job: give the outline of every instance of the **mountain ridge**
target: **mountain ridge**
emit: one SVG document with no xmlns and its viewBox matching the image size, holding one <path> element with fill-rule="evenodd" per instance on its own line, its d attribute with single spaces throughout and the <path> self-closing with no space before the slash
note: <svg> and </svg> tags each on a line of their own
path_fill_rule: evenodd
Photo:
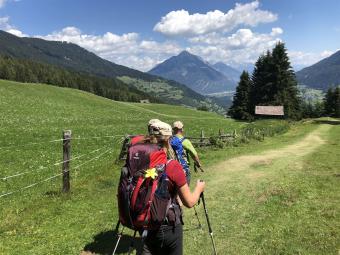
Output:
<svg viewBox="0 0 340 255">
<path fill-rule="evenodd" d="M 315 89 L 320 89 L 324 91 L 330 87 L 334 85 L 340 85 L 340 50 L 330 56 L 321 60 L 318 62 L 297 72 L 296 71 L 296 76 L 299 83 Z"/>
<path fill-rule="evenodd" d="M 186 85 L 190 88 L 199 93 L 205 95 L 213 93 L 217 93 L 235 89 L 236 83 L 211 66 L 208 62 L 204 61 L 201 57 L 194 55 L 187 51 L 183 51 L 176 56 L 173 56 L 151 69 L 148 73 L 155 75 L 157 75 L 170 80 L 174 80 L 178 82 Z"/>
</svg>

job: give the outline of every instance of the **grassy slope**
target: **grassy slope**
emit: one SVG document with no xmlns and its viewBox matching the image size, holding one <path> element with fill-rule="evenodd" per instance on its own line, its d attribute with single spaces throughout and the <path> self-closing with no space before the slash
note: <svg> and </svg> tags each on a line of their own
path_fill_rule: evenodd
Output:
<svg viewBox="0 0 340 255">
<path fill-rule="evenodd" d="M 205 174 L 194 174 L 194 178 L 204 178 L 207 182 L 206 199 L 219 254 L 336 254 L 340 246 L 339 228 L 339 177 L 334 176 L 338 173 L 340 144 L 339 143 L 340 125 L 335 125 L 320 134 L 326 142 L 315 151 L 302 156 L 284 156 L 272 161 L 254 164 L 240 171 L 229 171 L 226 164 L 226 173 L 215 167 L 219 161 L 247 154 L 260 154 L 265 151 L 282 148 L 301 141 L 309 133 L 319 128 L 319 124 L 296 124 L 292 130 L 284 135 L 224 150 L 201 150 L 202 159 L 207 169 Z M 112 228 L 117 219 L 115 197 L 119 166 L 112 164 L 117 152 L 116 148 L 112 153 L 79 169 L 72 178 L 72 195 L 59 195 L 60 180 L 57 179 L 0 200 L 0 254 L 78 254 L 83 249 L 102 254 L 110 254 L 114 245 Z M 1 116 L 0 136 L 1 146 L 59 138 L 62 128 L 72 128 L 74 137 L 90 137 L 144 131 L 146 121 L 154 116 L 169 121 L 177 119 L 180 113 L 191 135 L 198 135 L 201 127 L 208 133 L 216 133 L 220 127 L 230 131 L 243 125 L 209 113 L 170 106 L 133 104 L 114 102 L 77 91 L 40 85 L 26 85 L 0 81 L 0 106 Z M 11 174 L 57 161 L 61 158 L 61 143 L 46 143 L 1 150 L 0 159 L 1 176 Z M 205 231 L 195 229 L 197 222 L 191 210 L 185 210 L 185 254 L 210 254 L 211 248 L 201 205 L 198 210 Z M 0 183 L 1 192 L 39 180 L 60 172 L 59 166 Z M 73 140 L 73 157 L 104 146 L 117 148 L 117 139 Z M 130 241 L 125 236 L 119 252 L 126 252 Z M 73 163 L 73 167 L 93 156 L 89 155 Z M 158 117 L 153 111 L 161 113 Z M 14 102 L 21 103 L 14 107 Z"/>
<path fill-rule="evenodd" d="M 126 76 L 122 76 L 124 77 L 117 77 L 121 80 L 127 84 L 133 85 L 134 86 L 138 89 L 144 92 L 149 93 L 153 93 L 162 98 L 164 98 L 164 97 L 169 100 L 178 100 L 183 98 L 183 92 L 182 90 L 176 89 L 168 84 L 166 82 L 161 80 L 157 81 L 150 82 L 133 78 Z"/>
<path fill-rule="evenodd" d="M 198 96 L 187 89 L 183 88 L 183 86 L 179 86 L 176 82 L 163 80 L 159 79 L 158 80 L 148 81 L 125 76 L 117 77 L 125 83 L 135 87 L 139 90 L 146 93 L 151 93 L 155 97 L 160 99 L 164 102 L 170 104 L 184 105 L 196 108 L 203 105 L 207 106 L 210 111 L 217 112 L 223 115 L 224 114 L 224 110 L 221 103 L 216 104 L 217 101 L 213 98 L 206 98 L 200 95 Z M 169 83 L 173 83 L 170 87 Z"/>
<path fill-rule="evenodd" d="M 0 177 L 11 175 L 25 171 L 33 171 L 28 174 L 4 181 L 0 180 L 0 194 L 17 189 L 60 173 L 60 166 L 52 166 L 63 158 L 61 142 L 39 143 L 60 138 L 62 129 L 72 129 L 74 139 L 118 135 L 114 138 L 72 140 L 72 157 L 84 155 L 98 148 L 104 148 L 99 152 L 87 155 L 70 163 L 74 167 L 109 149 L 114 149 L 99 159 L 82 166 L 72 173 L 72 195 L 59 195 L 61 183 L 60 177 L 27 190 L 0 199 L 0 254 L 7 254 L 76 254 L 99 233 L 104 232 L 103 236 L 109 236 L 112 226 L 117 219 L 117 213 L 115 196 L 117 182 L 119 175 L 119 166 L 113 164 L 119 150 L 119 140 L 125 133 L 144 133 L 148 119 L 156 117 L 169 122 L 179 119 L 183 120 L 192 135 L 199 135 L 202 127 L 206 134 L 212 133 L 217 134 L 219 128 L 232 130 L 243 125 L 215 114 L 196 111 L 176 106 L 132 104 L 112 101 L 80 91 L 37 84 L 23 84 L 0 80 L 0 153 Z M 15 146 L 36 142 L 27 146 Z M 50 166 L 46 169 L 42 169 L 43 166 Z"/>
</svg>

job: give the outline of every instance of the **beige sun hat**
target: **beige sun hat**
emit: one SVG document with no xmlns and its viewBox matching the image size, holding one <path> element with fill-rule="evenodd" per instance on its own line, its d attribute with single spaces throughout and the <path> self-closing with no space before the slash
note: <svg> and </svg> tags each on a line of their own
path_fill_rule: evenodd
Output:
<svg viewBox="0 0 340 255">
<path fill-rule="evenodd" d="M 173 124 L 173 128 L 182 129 L 183 129 L 184 126 L 182 122 L 180 121 L 175 121 Z"/>
<path fill-rule="evenodd" d="M 157 135 L 168 136 L 172 136 L 172 129 L 170 125 L 164 122 L 160 121 L 156 122 L 154 122 L 154 123 L 150 125 L 150 131 L 149 129 L 150 134 Z"/>
<path fill-rule="evenodd" d="M 150 119 L 148 123 L 148 126 L 150 126 L 155 123 L 160 122 L 162 122 L 158 119 Z"/>
</svg>

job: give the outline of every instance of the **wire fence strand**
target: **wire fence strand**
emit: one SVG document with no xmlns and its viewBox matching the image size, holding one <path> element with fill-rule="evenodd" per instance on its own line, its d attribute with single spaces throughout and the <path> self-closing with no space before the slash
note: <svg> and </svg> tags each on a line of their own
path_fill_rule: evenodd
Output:
<svg viewBox="0 0 340 255">
<path fill-rule="evenodd" d="M 79 167 L 84 165 L 94 160 L 97 160 L 98 159 L 103 155 L 111 151 L 113 151 L 113 149 L 109 149 L 104 152 L 91 159 L 84 162 L 72 168 L 73 170 L 74 168 L 74 170 L 79 168 Z"/>
<path fill-rule="evenodd" d="M 11 191 L 0 195 L 0 198 L 4 197 L 20 192 L 36 186 L 43 183 L 56 178 L 70 171 L 70 170 L 63 172 L 53 176 L 47 178 L 37 182 L 24 187 L 16 190 L 15 191 Z M 107 153 L 114 150 L 115 149 L 110 148 L 102 153 L 78 165 L 71 169 L 75 170 L 82 166 L 91 162 L 98 159 Z"/>
<path fill-rule="evenodd" d="M 54 139 L 56 140 L 51 140 L 39 142 L 31 142 L 23 144 L 12 145 L 4 146 L 0 147 L 0 150 L 3 150 L 17 148 L 24 147 L 32 145 L 44 144 L 48 143 L 52 143 L 61 142 L 65 140 L 63 139 Z M 85 137 L 76 137 L 69 139 L 72 140 L 84 140 L 97 139 L 110 138 L 123 137 L 126 135 L 107 135 L 103 136 Z"/>
<path fill-rule="evenodd" d="M 39 184 L 43 183 L 58 177 L 59 176 L 60 176 L 64 173 L 59 173 L 59 174 L 52 176 L 40 181 L 29 185 L 14 191 L 13 191 L 0 195 L 0 198 L 13 194 L 17 193 L 22 191 L 33 187 L 38 185 Z"/>
<path fill-rule="evenodd" d="M 9 176 L 1 177 L 0 180 L 4 180 L 3 181 L 13 178 L 21 176 L 34 172 L 40 171 L 42 170 L 51 168 L 51 167 L 60 165 L 67 162 L 70 162 L 83 157 L 89 155 L 93 153 L 101 150 L 107 147 L 101 147 L 103 148 L 96 149 L 86 154 L 81 155 L 76 157 L 71 158 L 71 159 L 59 162 L 57 162 L 51 165 L 47 166 L 43 166 L 35 169 L 22 172 L 14 174 Z"/>
<path fill-rule="evenodd" d="M 60 142 L 64 140 L 62 139 L 57 139 L 55 140 L 46 141 L 38 142 L 31 142 L 24 144 L 11 145 L 5 146 L 0 147 L 0 150 L 5 149 L 17 148 L 21 147 L 25 147 L 27 146 L 40 144 L 51 143 Z"/>
</svg>

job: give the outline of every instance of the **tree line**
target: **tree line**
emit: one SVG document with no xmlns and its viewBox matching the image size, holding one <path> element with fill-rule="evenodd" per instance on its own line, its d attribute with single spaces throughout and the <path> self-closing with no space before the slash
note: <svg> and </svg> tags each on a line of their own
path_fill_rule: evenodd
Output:
<svg viewBox="0 0 340 255">
<path fill-rule="evenodd" d="M 339 86 L 335 88 L 329 88 L 325 96 L 324 102 L 324 115 L 334 117 L 340 117 L 340 88 Z"/>
<path fill-rule="evenodd" d="M 245 71 L 242 72 L 233 100 L 232 106 L 229 108 L 228 113 L 231 117 L 241 120 L 253 120 L 260 117 L 255 115 L 255 106 L 259 105 L 268 106 L 284 106 L 284 118 L 289 119 L 298 119 L 312 117 L 330 116 L 339 117 L 340 107 L 340 88 L 329 89 L 323 102 L 318 102 L 313 104 L 303 101 L 299 94 L 298 85 L 294 72 L 291 66 L 287 52 L 284 43 L 278 42 L 272 51 L 268 51 L 259 57 L 255 64 L 254 70 L 251 76 Z"/>
<path fill-rule="evenodd" d="M 119 101 L 123 101 L 138 102 L 143 99 L 148 99 L 152 102 L 159 102 L 161 101 L 145 93 L 138 90 L 130 85 L 128 85 L 117 79 L 113 78 L 102 78 L 57 67 L 48 64 L 21 59 L 14 58 L 7 56 L 0 56 L 0 79 L 10 80 L 27 83 L 43 83 L 63 87 L 67 87 L 86 91 L 100 96 Z"/>
</svg>

